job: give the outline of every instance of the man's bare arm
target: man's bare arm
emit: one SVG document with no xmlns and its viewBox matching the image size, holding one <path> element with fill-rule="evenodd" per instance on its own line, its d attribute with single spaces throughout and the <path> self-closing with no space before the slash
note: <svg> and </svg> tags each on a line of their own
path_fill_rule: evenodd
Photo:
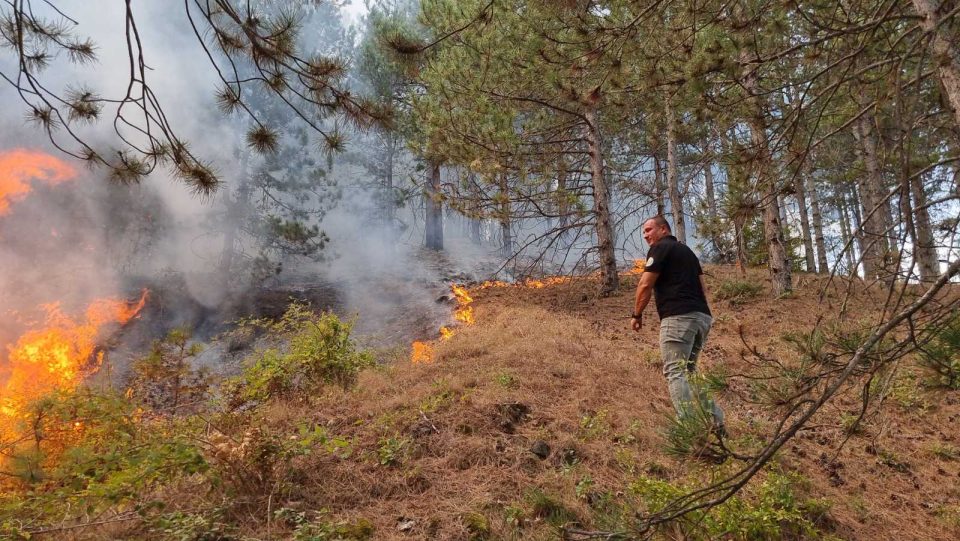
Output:
<svg viewBox="0 0 960 541">
<path fill-rule="evenodd" d="M 699 274 L 699 279 L 705 299 L 706 299 L 708 295 L 707 288 L 703 274 Z"/>
<path fill-rule="evenodd" d="M 648 304 L 652 294 L 654 285 L 659 276 L 659 273 L 647 271 L 641 274 L 638 284 L 636 292 L 634 315 L 640 315 Z"/>
</svg>

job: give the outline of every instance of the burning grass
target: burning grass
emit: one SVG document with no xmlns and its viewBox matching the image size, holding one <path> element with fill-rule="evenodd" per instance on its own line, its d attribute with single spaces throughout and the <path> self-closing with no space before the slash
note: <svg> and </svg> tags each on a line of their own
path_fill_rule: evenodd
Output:
<svg viewBox="0 0 960 541">
<path fill-rule="evenodd" d="M 81 318 L 65 314 L 58 302 L 41 307 L 46 315 L 43 323 L 28 330 L 5 352 L 4 367 L 5 376 L 0 394 L 0 438 L 5 441 L 15 437 L 15 426 L 21 419 L 28 403 L 50 392 L 71 390 L 87 376 L 99 369 L 103 359 L 103 351 L 98 349 L 98 340 L 103 339 L 103 329 L 110 325 L 123 325 L 139 313 L 148 299 L 146 290 L 138 301 L 130 302 L 117 299 L 99 299 L 90 303 Z"/>
</svg>

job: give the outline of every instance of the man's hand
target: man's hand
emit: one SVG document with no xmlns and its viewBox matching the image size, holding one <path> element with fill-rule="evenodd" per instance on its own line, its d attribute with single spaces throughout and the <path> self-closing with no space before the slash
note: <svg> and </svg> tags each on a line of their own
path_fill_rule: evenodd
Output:
<svg viewBox="0 0 960 541">
<path fill-rule="evenodd" d="M 642 328 L 642 316 L 640 317 L 632 317 L 631 320 L 631 326 L 634 331 L 639 332 Z"/>
</svg>

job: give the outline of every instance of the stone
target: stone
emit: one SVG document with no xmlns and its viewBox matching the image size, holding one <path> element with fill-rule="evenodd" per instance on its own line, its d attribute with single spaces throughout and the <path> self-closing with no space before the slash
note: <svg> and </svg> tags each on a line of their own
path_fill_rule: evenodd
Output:
<svg viewBox="0 0 960 541">
<path fill-rule="evenodd" d="M 550 446 L 545 442 L 541 440 L 536 440 L 538 441 L 534 442 L 529 451 L 539 458 L 540 460 L 544 460 L 549 457 L 551 450 Z"/>
</svg>

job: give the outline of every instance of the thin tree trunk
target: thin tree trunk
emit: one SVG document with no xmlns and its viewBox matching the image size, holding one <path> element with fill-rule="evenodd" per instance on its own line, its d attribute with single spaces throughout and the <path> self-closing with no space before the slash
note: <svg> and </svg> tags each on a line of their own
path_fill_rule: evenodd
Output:
<svg viewBox="0 0 960 541">
<path fill-rule="evenodd" d="M 866 266 L 866 258 L 864 254 L 867 248 L 867 243 L 869 239 L 865 237 L 862 225 L 863 223 L 861 209 L 861 203 L 862 199 L 854 185 L 849 185 L 847 190 L 844 196 L 850 213 L 852 230 L 860 261 L 864 268 L 864 274 L 867 275 Z"/>
<path fill-rule="evenodd" d="M 876 141 L 873 136 L 872 115 L 863 115 L 857 122 L 854 132 L 858 143 L 857 149 L 867 174 L 861 175 L 857 183 L 860 193 L 860 201 L 863 214 L 857 221 L 861 230 L 864 278 L 871 280 L 882 275 L 883 257 L 887 251 L 883 226 L 883 213 L 879 207 L 883 202 L 877 194 L 877 188 L 884 185 L 877 153 Z"/>
<path fill-rule="evenodd" d="M 385 179 L 385 185 L 386 199 L 384 202 L 384 218 L 388 231 L 392 231 L 396 223 L 395 216 L 394 181 L 394 165 L 396 150 L 396 135 L 391 132 L 387 136 L 387 159 Z"/>
<path fill-rule="evenodd" d="M 822 214 L 815 181 L 812 175 L 806 175 L 807 188 L 806 193 L 809 201 L 812 213 L 812 223 L 815 237 L 818 268 L 818 273 L 824 273 L 828 272 L 828 264 L 823 227 Z"/>
<path fill-rule="evenodd" d="M 226 231 L 221 253 L 220 270 L 223 283 L 227 284 L 232 276 L 233 264 L 236 253 L 236 239 L 240 227 L 241 215 L 249 203 L 248 172 L 249 150 L 243 149 L 241 153 L 238 176 L 239 183 L 235 200 L 230 197 L 229 190 L 225 190 L 224 199 L 226 206 Z"/>
<path fill-rule="evenodd" d="M 845 249 L 845 255 L 848 271 L 852 274 L 857 274 L 855 263 L 855 251 L 859 242 L 852 239 L 851 224 L 846 201 L 846 193 L 840 188 L 836 194 L 837 206 L 840 212 L 841 240 L 841 244 Z"/>
<path fill-rule="evenodd" d="M 710 147 L 710 143 L 708 140 L 704 157 L 704 181 L 707 204 L 708 228 L 710 238 L 721 258 L 725 258 L 729 254 L 723 254 L 720 247 L 719 234 L 718 214 L 713 172 L 713 157 Z"/>
<path fill-rule="evenodd" d="M 587 140 L 593 189 L 593 196 L 601 280 L 600 293 L 604 297 L 616 291 L 619 286 L 619 280 L 616 263 L 612 223 L 609 207 L 609 194 L 604 171 L 600 129 L 595 109 L 590 109 L 584 114 L 587 125 Z"/>
<path fill-rule="evenodd" d="M 794 188 L 798 204 L 801 227 L 801 233 L 804 250 L 806 268 L 807 272 L 817 272 L 813 242 L 807 205 L 806 187 L 804 180 L 809 174 L 809 169 L 807 165 L 807 160 L 802 160 L 799 166 L 798 176 L 794 180 Z"/>
<path fill-rule="evenodd" d="M 443 251 L 443 208 L 440 196 L 441 185 L 440 172 L 440 164 L 430 161 L 429 170 L 430 177 L 424 191 L 425 205 L 425 244 L 428 249 Z"/>
<path fill-rule="evenodd" d="M 717 215 L 718 215 L 713 172 L 713 165 L 712 156 L 708 155 L 704 168 L 704 178 L 707 203 L 707 213 L 712 226 L 716 227 Z"/>
<path fill-rule="evenodd" d="M 655 151 L 653 158 L 654 162 L 655 175 L 654 180 L 655 197 L 657 206 L 657 215 L 661 216 L 665 216 L 666 210 L 666 202 L 663 175 L 663 170 L 661 161 Z"/>
<path fill-rule="evenodd" d="M 498 175 L 498 185 L 499 191 L 497 197 L 499 203 L 498 216 L 498 220 L 500 224 L 502 244 L 501 247 L 501 253 L 504 258 L 509 258 L 514 255 L 514 251 L 511 226 L 512 212 L 506 173 Z"/>
<path fill-rule="evenodd" d="M 742 276 L 746 274 L 747 259 L 746 254 L 747 251 L 744 231 L 745 225 L 745 217 L 741 216 L 735 216 L 733 219 L 735 239 L 736 249 L 736 266 Z"/>
<path fill-rule="evenodd" d="M 667 95 L 665 102 L 666 128 L 667 158 L 667 184 L 669 192 L 671 210 L 674 222 L 672 232 L 679 242 L 686 244 L 686 238 L 684 212 L 684 207 L 678 184 L 676 141 L 676 123 L 671 96 Z"/>
<path fill-rule="evenodd" d="M 748 122 L 751 133 L 751 140 L 754 150 L 757 180 L 757 185 L 762 194 L 761 205 L 762 205 L 764 234 L 768 252 L 768 261 L 774 298 L 780 296 L 792 290 L 791 270 L 785 244 L 778 202 L 779 191 L 775 181 L 770 174 L 772 162 L 766 128 L 766 124 L 757 82 L 757 76 L 750 55 L 745 48 L 741 54 L 741 62 L 743 66 L 742 78 L 744 87 L 750 96 L 751 113 Z"/>
<path fill-rule="evenodd" d="M 939 276 L 939 263 L 928 210 L 926 207 L 927 199 L 922 180 L 919 175 L 910 175 L 910 190 L 914 202 L 913 217 L 913 227 L 915 234 L 913 239 L 915 256 L 919 268 L 921 281 L 928 282 L 934 282 Z M 906 195 L 900 196 L 909 202 L 910 197 Z"/>
<path fill-rule="evenodd" d="M 570 206 L 569 195 L 567 189 L 567 166 L 565 156 L 561 155 L 559 159 L 559 167 L 557 177 L 557 187 L 556 191 L 558 220 L 557 227 L 559 230 L 559 245 L 565 248 L 567 245 L 569 232 L 567 228 L 569 221 Z"/>
</svg>

